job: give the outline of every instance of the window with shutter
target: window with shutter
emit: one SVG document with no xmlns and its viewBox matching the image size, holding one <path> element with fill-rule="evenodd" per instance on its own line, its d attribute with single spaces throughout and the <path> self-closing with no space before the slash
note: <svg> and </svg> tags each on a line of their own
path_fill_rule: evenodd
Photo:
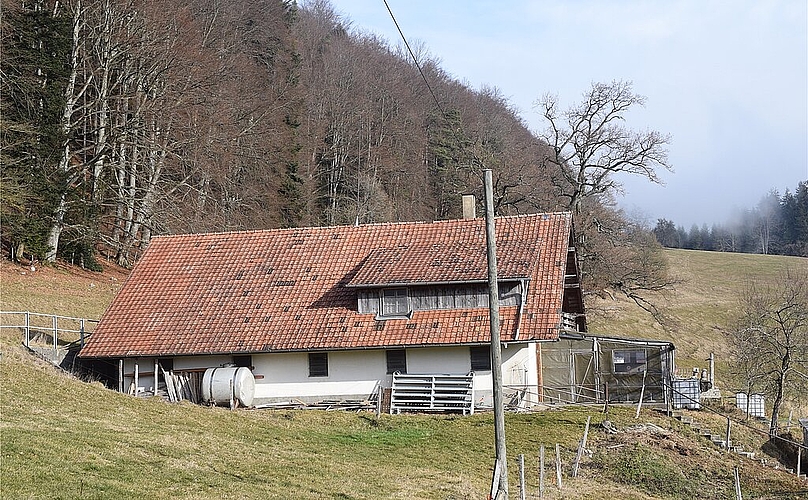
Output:
<svg viewBox="0 0 808 500">
<path fill-rule="evenodd" d="M 328 376 L 328 357 L 327 353 L 308 353 L 309 371 L 309 377 L 324 377 Z"/>
<path fill-rule="evenodd" d="M 397 372 L 403 374 L 407 374 L 406 359 L 406 351 L 403 349 L 397 349 L 395 350 L 390 350 L 386 351 L 387 374 L 392 374 Z"/>
<path fill-rule="evenodd" d="M 491 371 L 491 363 L 490 346 L 475 346 L 470 348 L 470 361 L 472 371 Z"/>
</svg>

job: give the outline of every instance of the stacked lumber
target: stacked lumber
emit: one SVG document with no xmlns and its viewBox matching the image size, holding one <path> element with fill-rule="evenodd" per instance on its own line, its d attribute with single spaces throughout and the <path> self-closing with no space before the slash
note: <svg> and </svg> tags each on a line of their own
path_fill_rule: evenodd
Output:
<svg viewBox="0 0 808 500">
<path fill-rule="evenodd" d="M 180 371 L 170 371 L 162 370 L 166 386 L 166 390 L 169 401 L 174 402 L 185 400 L 198 404 L 202 402 L 201 391 L 201 383 L 202 377 L 200 373 L 195 371 L 188 372 Z"/>
</svg>

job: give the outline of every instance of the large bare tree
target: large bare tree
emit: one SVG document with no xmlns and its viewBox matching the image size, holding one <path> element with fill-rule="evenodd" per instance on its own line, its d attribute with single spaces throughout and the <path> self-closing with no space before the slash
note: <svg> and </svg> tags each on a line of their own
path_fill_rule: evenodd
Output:
<svg viewBox="0 0 808 500">
<path fill-rule="evenodd" d="M 639 175 L 655 183 L 662 183 L 657 172 L 659 168 L 673 170 L 668 160 L 666 146 L 671 138 L 656 131 L 635 131 L 624 126 L 625 116 L 630 109 L 644 105 L 645 97 L 634 93 L 630 82 L 616 81 L 607 84 L 594 82 L 581 102 L 564 111 L 559 110 L 557 97 L 547 94 L 536 105 L 548 124 L 548 128 L 541 136 L 551 147 L 545 163 L 556 167 L 556 186 L 561 197 L 567 200 L 568 208 L 576 214 L 580 212 L 585 199 L 602 195 L 610 196 L 622 190 L 618 175 Z"/>
<path fill-rule="evenodd" d="M 736 373 L 748 387 L 759 384 L 773 400 L 769 432 L 773 436 L 777 434 L 780 410 L 784 401 L 790 397 L 799 398 L 805 396 L 803 391 L 808 377 L 808 271 L 787 271 L 773 284 L 749 283 L 741 299 L 740 313 L 736 323 L 729 336 L 736 366 Z"/>
<path fill-rule="evenodd" d="M 625 126 L 625 115 L 633 108 L 644 105 L 646 98 L 633 92 L 631 82 L 616 81 L 609 83 L 594 83 L 580 102 L 565 110 L 559 109 L 558 100 L 554 95 L 546 95 L 535 104 L 547 123 L 547 129 L 540 136 L 549 146 L 542 166 L 549 171 L 558 196 L 564 203 L 564 208 L 573 212 L 576 218 L 576 244 L 588 290 L 599 295 L 611 295 L 613 290 L 623 294 L 661 321 L 663 316 L 654 303 L 653 296 L 666 291 L 674 282 L 667 277 L 665 261 L 653 239 L 645 237 L 642 228 L 628 220 L 614 205 L 615 196 L 622 193 L 621 177 L 628 175 L 641 176 L 654 183 L 661 183 L 658 170 L 672 170 L 667 154 L 668 136 L 655 131 L 636 131 Z"/>
</svg>

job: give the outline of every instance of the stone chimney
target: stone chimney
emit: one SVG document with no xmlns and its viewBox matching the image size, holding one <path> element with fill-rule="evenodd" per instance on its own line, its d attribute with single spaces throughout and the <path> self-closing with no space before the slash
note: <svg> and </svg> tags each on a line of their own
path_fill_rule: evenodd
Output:
<svg viewBox="0 0 808 500">
<path fill-rule="evenodd" d="M 462 213 L 463 219 L 472 219 L 476 218 L 476 200 L 474 194 L 467 194 L 462 196 Z"/>
</svg>

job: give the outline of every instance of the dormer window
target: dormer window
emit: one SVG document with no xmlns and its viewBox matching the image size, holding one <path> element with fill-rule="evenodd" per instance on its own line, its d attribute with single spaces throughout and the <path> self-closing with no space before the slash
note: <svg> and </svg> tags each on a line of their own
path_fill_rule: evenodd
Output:
<svg viewBox="0 0 808 500">
<path fill-rule="evenodd" d="M 357 309 L 360 314 L 374 314 L 381 319 L 393 319 L 410 318 L 415 311 L 450 309 L 471 309 L 488 307 L 488 289 L 485 283 L 448 283 L 422 284 L 403 286 L 398 284 L 391 286 L 378 285 L 357 290 Z M 499 282 L 500 306 L 519 306 L 527 290 L 528 280 L 510 280 Z"/>
<path fill-rule="evenodd" d="M 380 300 L 381 300 L 380 316 L 387 317 L 404 317 L 409 315 L 411 311 L 407 289 L 403 288 L 386 288 L 381 290 Z"/>
</svg>

